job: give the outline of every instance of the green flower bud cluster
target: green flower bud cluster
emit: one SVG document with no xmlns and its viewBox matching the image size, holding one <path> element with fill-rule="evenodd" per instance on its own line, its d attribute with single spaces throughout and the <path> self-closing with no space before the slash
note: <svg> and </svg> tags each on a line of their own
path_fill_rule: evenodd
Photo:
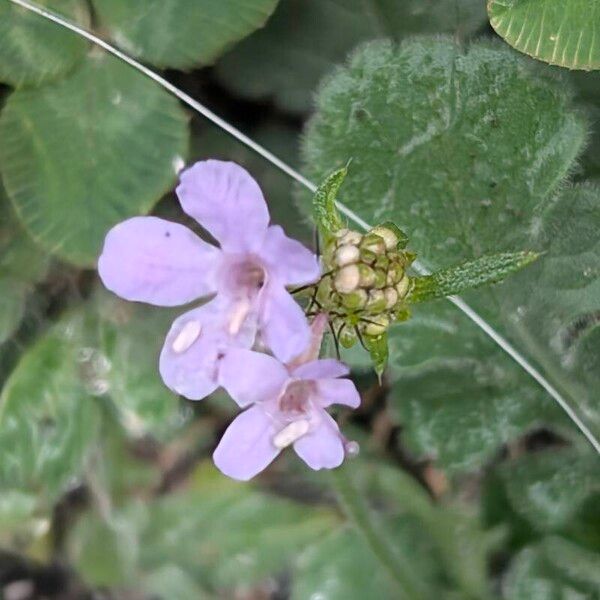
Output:
<svg viewBox="0 0 600 600">
<path fill-rule="evenodd" d="M 384 334 L 390 323 L 408 312 L 404 301 L 411 289 L 412 282 L 406 271 L 416 256 L 405 250 L 406 239 L 402 232 L 393 226 L 382 225 L 374 228 L 364 235 L 344 228 L 336 232 L 324 252 L 324 269 L 328 275 L 320 282 L 318 297 L 323 306 L 333 314 L 341 315 L 354 326 L 358 326 L 360 333 L 370 336 L 378 336 Z M 350 345 L 356 340 L 347 340 Z"/>
</svg>

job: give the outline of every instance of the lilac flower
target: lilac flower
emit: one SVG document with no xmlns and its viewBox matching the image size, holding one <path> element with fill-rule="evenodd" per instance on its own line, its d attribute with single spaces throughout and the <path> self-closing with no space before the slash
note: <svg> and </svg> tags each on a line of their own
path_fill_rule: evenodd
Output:
<svg viewBox="0 0 600 600">
<path fill-rule="evenodd" d="M 218 387 L 218 361 L 231 346 L 251 348 L 259 333 L 263 343 L 280 359 L 286 361 L 303 351 L 310 339 L 310 331 L 302 310 L 286 290 L 286 286 L 312 283 L 320 276 L 317 257 L 298 242 L 287 237 L 280 226 L 269 226 L 269 213 L 259 186 L 245 170 L 234 163 L 209 160 L 197 163 L 183 173 L 176 191 L 183 210 L 201 224 L 220 244 L 220 249 L 205 242 L 184 226 L 155 217 L 134 217 L 115 226 L 107 235 L 98 266 L 100 276 L 106 287 L 123 298 L 163 306 L 182 305 L 202 297 L 217 294 L 211 301 L 182 315 L 173 323 L 160 356 L 160 372 L 167 386 L 190 399 L 201 399 Z"/>
<path fill-rule="evenodd" d="M 290 369 L 271 356 L 237 348 L 230 350 L 221 363 L 220 378 L 222 384 L 234 400 L 245 410 L 229 426 L 214 453 L 213 458 L 217 467 L 227 476 L 240 480 L 248 480 L 260 472 L 286 447 L 292 445 L 297 454 L 313 469 L 334 468 L 342 464 L 346 451 L 346 443 L 336 423 L 324 409 L 333 404 L 342 404 L 355 408 L 360 405 L 360 396 L 351 380 L 339 378 L 348 374 L 348 368 L 334 359 L 315 360 Z"/>
</svg>

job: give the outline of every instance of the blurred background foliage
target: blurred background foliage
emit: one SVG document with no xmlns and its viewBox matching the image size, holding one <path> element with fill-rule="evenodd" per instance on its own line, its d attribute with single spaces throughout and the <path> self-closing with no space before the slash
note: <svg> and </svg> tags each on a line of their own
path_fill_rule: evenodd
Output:
<svg viewBox="0 0 600 600">
<path fill-rule="evenodd" d="M 543 390 L 448 302 L 420 306 L 411 320 L 391 331 L 391 364 L 380 387 L 360 350 L 347 353 L 364 400 L 356 415 L 340 414 L 346 430 L 361 443 L 361 456 L 334 473 L 310 472 L 286 455 L 250 485 L 228 481 L 214 469 L 209 457 L 235 408 L 222 392 L 199 404 L 178 399 L 161 384 L 155 363 L 174 311 L 125 303 L 101 289 L 93 267 L 107 229 L 124 218 L 151 212 L 176 220 L 183 219 L 172 191 L 181 165 L 211 156 L 246 165 L 264 189 L 274 221 L 310 245 L 309 197 L 269 164 L 188 111 L 153 83 L 70 33 L 0 0 L 0 471 L 0 590 L 6 600 L 37 598 L 191 599 L 206 598 L 325 600 L 379 598 L 495 598 L 537 600 L 600 598 L 600 482 L 597 456 Z M 353 158 L 341 198 L 369 223 L 392 219 L 408 231 L 413 251 L 430 267 L 440 267 L 487 252 L 528 248 L 546 253 L 538 263 L 494 289 L 469 293 L 467 300 L 539 366 L 596 435 L 600 435 L 600 196 L 600 75 L 552 67 L 528 57 L 574 69 L 598 68 L 600 8 L 595 0 L 490 1 L 459 0 L 47 0 L 42 3 L 94 31 L 156 69 L 315 181 Z M 406 594 L 398 580 L 412 580 L 415 594 Z"/>
</svg>

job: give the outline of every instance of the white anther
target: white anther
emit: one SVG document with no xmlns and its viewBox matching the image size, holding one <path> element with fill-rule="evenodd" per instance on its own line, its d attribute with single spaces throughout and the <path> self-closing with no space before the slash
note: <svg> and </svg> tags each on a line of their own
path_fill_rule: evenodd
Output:
<svg viewBox="0 0 600 600">
<path fill-rule="evenodd" d="M 182 353 L 188 350 L 198 338 L 202 329 L 202 324 L 198 321 L 193 320 L 186 323 L 176 337 L 172 344 L 172 350 L 178 354 Z"/>
<path fill-rule="evenodd" d="M 275 447 L 279 449 L 283 449 L 294 443 L 308 432 L 310 428 L 310 421 L 303 419 L 291 422 L 274 436 L 272 441 Z"/>
<path fill-rule="evenodd" d="M 349 293 L 358 288 L 360 281 L 360 269 L 355 265 L 347 265 L 340 270 L 337 274 L 334 281 L 334 286 L 337 291 L 341 293 Z"/>
<path fill-rule="evenodd" d="M 335 262 L 337 266 L 342 267 L 354 263 L 358 261 L 360 256 L 360 252 L 357 246 L 351 245 L 343 245 L 336 250 L 335 257 Z"/>
<path fill-rule="evenodd" d="M 244 322 L 250 311 L 251 305 L 248 300 L 244 299 L 237 303 L 234 307 L 230 317 L 228 331 L 233 336 L 238 334 Z"/>
</svg>

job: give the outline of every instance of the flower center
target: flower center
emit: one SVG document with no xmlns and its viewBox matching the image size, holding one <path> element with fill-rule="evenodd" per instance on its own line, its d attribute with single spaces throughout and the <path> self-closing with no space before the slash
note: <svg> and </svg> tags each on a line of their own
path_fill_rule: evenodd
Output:
<svg viewBox="0 0 600 600">
<path fill-rule="evenodd" d="M 307 415 L 310 411 L 310 398 L 314 390 L 314 385 L 311 381 L 299 380 L 288 384 L 279 399 L 279 410 L 288 418 L 293 419 Z"/>
<path fill-rule="evenodd" d="M 226 292 L 233 301 L 229 316 L 228 332 L 232 335 L 238 335 L 246 319 L 252 310 L 254 302 L 267 281 L 267 274 L 261 263 L 254 256 L 233 256 L 224 266 L 222 277 L 223 287 Z"/>
</svg>

